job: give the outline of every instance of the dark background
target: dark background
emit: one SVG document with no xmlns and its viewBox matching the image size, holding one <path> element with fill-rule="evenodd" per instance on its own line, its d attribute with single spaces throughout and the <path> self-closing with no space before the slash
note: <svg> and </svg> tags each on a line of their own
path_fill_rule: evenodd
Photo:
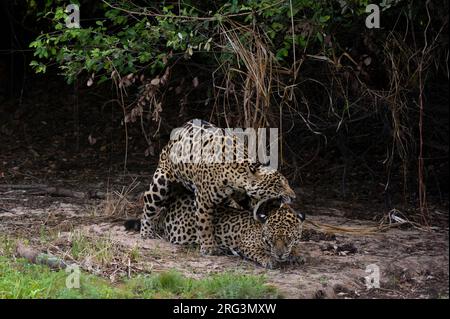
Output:
<svg viewBox="0 0 450 319">
<path fill-rule="evenodd" d="M 50 67 L 45 75 L 35 74 L 28 66 L 34 55 L 28 44 L 41 32 L 49 28 L 25 14 L 27 5 L 13 1 L 1 1 L 0 19 L 2 38 L 0 42 L 0 183 L 33 182 L 70 179 L 95 180 L 124 172 L 128 174 L 151 174 L 157 162 L 159 151 L 166 142 L 171 129 L 194 117 L 209 120 L 221 126 L 225 122 L 204 105 L 206 89 L 211 80 L 210 70 L 197 67 L 200 62 L 194 59 L 177 65 L 171 80 L 174 86 L 184 78 L 189 84 L 195 76 L 199 78 L 200 85 L 186 93 L 182 104 L 179 97 L 170 94 L 165 101 L 160 130 L 152 139 L 151 148 L 145 141 L 139 123 L 128 125 L 128 142 L 126 148 L 122 109 L 110 101 L 116 98 L 116 91 L 111 83 L 87 88 L 84 77 L 69 86 L 55 67 Z M 345 129 L 336 130 L 335 123 L 323 123 L 322 130 L 328 139 L 311 134 L 300 119 L 286 118 L 283 131 L 284 147 L 282 171 L 297 188 L 302 200 L 309 201 L 327 199 L 350 203 L 365 203 L 378 206 L 383 213 L 395 207 L 405 208 L 413 216 L 418 213 L 417 152 L 412 152 L 406 168 L 397 157 L 389 167 L 384 162 L 392 132 L 387 106 L 380 104 L 375 111 L 345 124 Z M 440 69 L 429 77 L 425 90 L 425 113 L 424 136 L 425 178 L 428 206 L 448 206 L 448 75 Z M 377 69 L 369 70 L 371 85 L 382 88 L 386 81 L 387 74 Z M 83 10 L 82 22 L 87 23 L 98 14 L 93 6 L 93 11 Z M 311 63 L 305 66 L 305 74 L 323 71 L 318 65 Z M 417 113 L 413 112 L 409 128 L 417 135 Z M 320 90 L 312 85 L 309 94 L 320 102 Z M 158 125 L 150 121 L 145 123 L 147 131 L 154 132 Z M 417 98 L 418 92 L 411 91 L 411 101 Z M 353 52 L 360 50 L 356 38 Z M 443 62 L 448 64 L 448 57 L 443 56 Z M 420 142 L 415 138 L 414 148 Z M 448 40 L 447 27 L 444 32 Z"/>
</svg>

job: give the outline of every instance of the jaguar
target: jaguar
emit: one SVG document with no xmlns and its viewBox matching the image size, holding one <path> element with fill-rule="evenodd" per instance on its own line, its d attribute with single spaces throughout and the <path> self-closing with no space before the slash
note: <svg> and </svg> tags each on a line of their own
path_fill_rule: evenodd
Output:
<svg viewBox="0 0 450 319">
<path fill-rule="evenodd" d="M 144 204 L 140 232 L 143 238 L 153 238 L 157 235 L 154 227 L 157 223 L 161 213 L 167 206 L 167 201 L 174 185 L 181 185 L 194 194 L 194 205 L 197 218 L 196 226 L 200 244 L 200 252 L 204 255 L 215 254 L 219 252 L 215 239 L 213 225 L 213 211 L 219 205 L 235 194 L 243 194 L 249 197 L 250 207 L 254 213 L 259 203 L 270 199 L 279 198 L 285 203 L 290 203 L 295 197 L 295 193 L 290 186 L 286 178 L 277 170 L 269 165 L 258 162 L 248 154 L 247 148 L 241 143 L 237 137 L 205 121 L 196 119 L 188 122 L 180 128 L 172 132 L 170 140 L 160 153 L 159 161 L 148 190 L 144 194 Z M 181 209 L 179 213 L 184 214 Z"/>
<path fill-rule="evenodd" d="M 276 200 L 268 200 L 258 207 L 255 220 L 249 210 L 241 208 L 237 204 L 231 205 L 222 204 L 217 206 L 213 214 L 214 239 L 221 253 L 239 255 L 265 267 L 271 269 L 285 262 L 294 262 L 301 258 L 299 244 L 301 239 L 303 224 L 305 217 L 304 213 L 295 211 L 291 206 Z M 154 228 L 158 236 L 174 244 L 185 245 L 197 245 L 200 239 L 196 228 L 198 221 L 195 203 L 195 195 L 189 192 L 185 192 L 175 198 L 171 197 L 169 207 L 159 214 L 159 218 Z M 130 230 L 140 230 L 141 222 L 138 218 L 125 221 L 125 229 Z"/>
</svg>

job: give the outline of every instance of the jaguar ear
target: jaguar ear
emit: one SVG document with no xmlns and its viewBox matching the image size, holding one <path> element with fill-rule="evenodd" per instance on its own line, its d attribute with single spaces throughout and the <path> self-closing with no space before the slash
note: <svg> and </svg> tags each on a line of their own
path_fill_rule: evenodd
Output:
<svg viewBox="0 0 450 319">
<path fill-rule="evenodd" d="M 305 213 L 298 211 L 299 212 L 295 212 L 297 213 L 297 217 L 303 222 L 304 221 L 306 216 L 305 217 Z"/>
<path fill-rule="evenodd" d="M 256 214 L 256 217 L 257 221 L 261 222 L 259 223 L 264 223 L 266 222 L 268 217 L 267 215 L 262 213 L 263 214 Z"/>
<path fill-rule="evenodd" d="M 258 203 L 254 209 L 254 218 L 259 221 L 264 222 L 266 221 L 268 217 L 272 212 L 280 207 L 280 200 L 276 198 L 273 199 L 263 200 Z"/>
</svg>

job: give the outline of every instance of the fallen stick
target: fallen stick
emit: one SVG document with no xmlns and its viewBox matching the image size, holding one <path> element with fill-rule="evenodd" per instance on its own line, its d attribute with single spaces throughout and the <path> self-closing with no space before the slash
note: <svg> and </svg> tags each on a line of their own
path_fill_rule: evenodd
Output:
<svg viewBox="0 0 450 319">
<path fill-rule="evenodd" d="M 384 224 L 382 223 L 378 225 L 374 226 L 339 226 L 333 225 L 317 222 L 310 220 L 305 220 L 305 229 L 316 229 L 321 232 L 335 234 L 361 235 L 375 235 L 386 231 L 392 228 L 398 227 L 407 223 L 398 223 Z M 308 227 L 310 225 L 313 227 Z"/>
<path fill-rule="evenodd" d="M 46 194 L 56 196 L 66 197 L 70 197 L 82 199 L 87 198 L 87 194 L 83 192 L 74 191 L 66 188 L 56 187 L 47 187 L 43 188 L 39 188 L 35 190 L 37 191 L 33 191 L 32 195 L 44 195 Z"/>
<path fill-rule="evenodd" d="M 16 249 L 17 255 L 24 258 L 32 263 L 37 264 L 46 265 L 53 269 L 64 269 L 67 265 L 63 260 L 55 256 L 39 252 L 19 242 Z"/>
<path fill-rule="evenodd" d="M 46 194 L 55 196 L 70 197 L 82 199 L 90 199 L 95 198 L 102 199 L 106 198 L 106 193 L 98 191 L 93 190 L 86 192 L 75 191 L 67 188 L 59 187 L 51 187 L 47 185 L 41 184 L 20 185 L 0 184 L 0 189 L 4 188 L 18 190 L 24 190 L 33 191 L 32 195 L 41 195 Z"/>
<path fill-rule="evenodd" d="M 38 188 L 47 187 L 47 185 L 41 184 L 0 184 L 0 188 L 17 189 L 34 189 Z"/>
</svg>

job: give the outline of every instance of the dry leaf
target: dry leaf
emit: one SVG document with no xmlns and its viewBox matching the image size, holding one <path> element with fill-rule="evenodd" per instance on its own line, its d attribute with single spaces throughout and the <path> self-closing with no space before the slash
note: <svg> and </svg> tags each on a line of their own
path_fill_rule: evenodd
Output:
<svg viewBox="0 0 450 319">
<path fill-rule="evenodd" d="M 195 89 L 198 85 L 199 83 L 198 77 L 195 77 L 192 81 L 192 83 Z"/>
<path fill-rule="evenodd" d="M 154 148 L 153 146 L 149 146 L 145 151 L 144 155 L 146 156 L 144 157 L 148 157 L 149 155 L 154 156 L 155 154 Z"/>
<path fill-rule="evenodd" d="M 94 138 L 91 134 L 88 136 L 88 140 L 90 144 L 90 145 L 94 145 L 96 142 L 97 141 L 96 138 Z"/>
<path fill-rule="evenodd" d="M 371 57 L 366 57 L 364 60 L 364 64 L 367 66 L 369 66 L 370 65 L 372 61 Z"/>
</svg>

